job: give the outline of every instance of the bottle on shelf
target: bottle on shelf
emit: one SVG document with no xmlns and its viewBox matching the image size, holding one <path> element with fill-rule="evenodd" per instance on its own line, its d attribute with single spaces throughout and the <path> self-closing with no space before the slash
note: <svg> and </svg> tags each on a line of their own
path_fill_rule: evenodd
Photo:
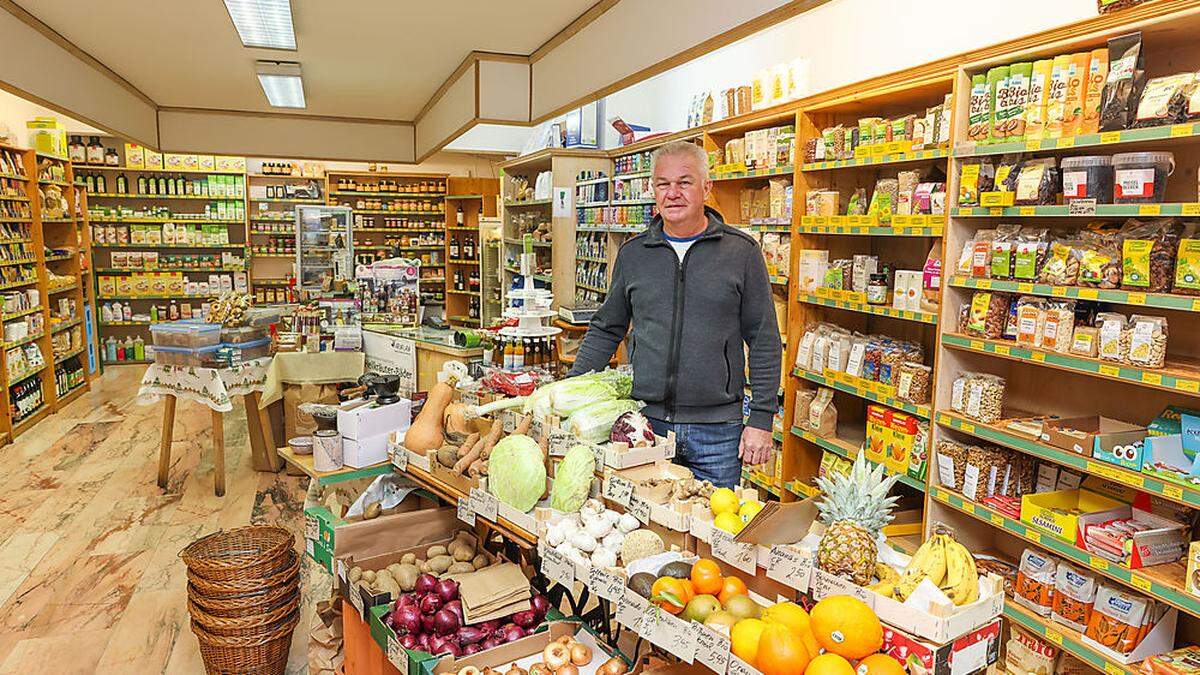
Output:
<svg viewBox="0 0 1200 675">
<path fill-rule="evenodd" d="M 86 149 L 80 136 L 71 136 L 68 143 L 68 156 L 72 162 L 81 164 L 86 163 Z"/>
<path fill-rule="evenodd" d="M 105 360 L 108 362 L 113 362 L 117 361 L 117 351 L 116 340 L 114 336 L 109 336 L 105 342 Z"/>
<path fill-rule="evenodd" d="M 91 136 L 90 141 L 86 149 L 86 162 L 90 164 L 103 165 L 105 161 L 105 153 L 103 145 L 100 142 L 98 136 Z"/>
<path fill-rule="evenodd" d="M 134 338 L 134 347 L 135 359 L 140 361 L 145 359 L 145 340 L 139 335 Z"/>
<path fill-rule="evenodd" d="M 122 311 L 122 320 L 126 322 L 132 321 L 132 303 L 127 301 L 123 306 Z"/>
<path fill-rule="evenodd" d="M 127 194 L 129 186 L 128 185 L 128 180 L 125 174 L 120 174 L 117 176 L 116 183 L 117 193 L 122 194 Z"/>
<path fill-rule="evenodd" d="M 106 185 L 106 181 L 103 174 L 96 176 L 96 192 L 101 193 L 107 193 Z"/>
</svg>

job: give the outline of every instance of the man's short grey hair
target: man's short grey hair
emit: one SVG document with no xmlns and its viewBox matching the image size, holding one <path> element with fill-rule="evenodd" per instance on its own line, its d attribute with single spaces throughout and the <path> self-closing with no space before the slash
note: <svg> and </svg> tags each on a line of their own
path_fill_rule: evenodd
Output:
<svg viewBox="0 0 1200 675">
<path fill-rule="evenodd" d="M 708 156 L 704 149 L 693 143 L 686 141 L 672 141 L 661 146 L 652 152 L 651 159 L 651 174 L 655 171 L 659 158 L 666 156 L 688 156 L 695 160 L 701 171 L 703 180 L 709 180 Z"/>
</svg>

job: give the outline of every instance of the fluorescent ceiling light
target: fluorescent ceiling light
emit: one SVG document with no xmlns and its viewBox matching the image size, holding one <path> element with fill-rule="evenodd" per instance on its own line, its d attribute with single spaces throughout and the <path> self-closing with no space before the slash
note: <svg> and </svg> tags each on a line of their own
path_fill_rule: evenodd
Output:
<svg viewBox="0 0 1200 675">
<path fill-rule="evenodd" d="M 223 0 L 244 46 L 293 50 L 297 49 L 289 0 Z"/>
<path fill-rule="evenodd" d="M 270 105 L 274 107 L 295 108 L 302 108 L 306 107 L 302 81 L 300 74 L 300 67 L 298 63 L 284 62 L 259 61 L 255 63 L 258 78 Z"/>
</svg>

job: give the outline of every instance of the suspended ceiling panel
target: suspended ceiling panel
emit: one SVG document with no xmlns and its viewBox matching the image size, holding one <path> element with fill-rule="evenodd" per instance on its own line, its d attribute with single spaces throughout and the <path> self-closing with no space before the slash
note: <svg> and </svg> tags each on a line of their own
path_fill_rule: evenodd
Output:
<svg viewBox="0 0 1200 675">
<path fill-rule="evenodd" d="M 596 0 L 514 0 L 502 3 L 473 0 L 440 0 L 431 3 L 408 0 L 292 0 L 297 52 L 244 48 L 221 0 L 106 0 L 95 5 L 75 0 L 18 0 L 18 5 L 133 84 L 160 106 L 255 111 L 270 111 L 253 71 L 255 59 L 291 60 L 301 62 L 309 114 L 411 121 L 472 49 L 528 55 L 589 9 Z"/>
</svg>

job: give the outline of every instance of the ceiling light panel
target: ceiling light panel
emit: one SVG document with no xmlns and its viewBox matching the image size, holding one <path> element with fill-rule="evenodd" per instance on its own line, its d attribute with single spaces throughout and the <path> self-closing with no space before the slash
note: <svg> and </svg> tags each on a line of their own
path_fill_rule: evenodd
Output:
<svg viewBox="0 0 1200 675">
<path fill-rule="evenodd" d="M 223 0 L 244 46 L 253 47 L 295 50 L 296 44 L 290 4 L 290 0 Z"/>
<path fill-rule="evenodd" d="M 301 78 L 297 75 L 279 75 L 259 73 L 258 78 L 270 105 L 274 107 L 293 108 L 302 108 L 306 107 L 302 82 Z"/>
</svg>

